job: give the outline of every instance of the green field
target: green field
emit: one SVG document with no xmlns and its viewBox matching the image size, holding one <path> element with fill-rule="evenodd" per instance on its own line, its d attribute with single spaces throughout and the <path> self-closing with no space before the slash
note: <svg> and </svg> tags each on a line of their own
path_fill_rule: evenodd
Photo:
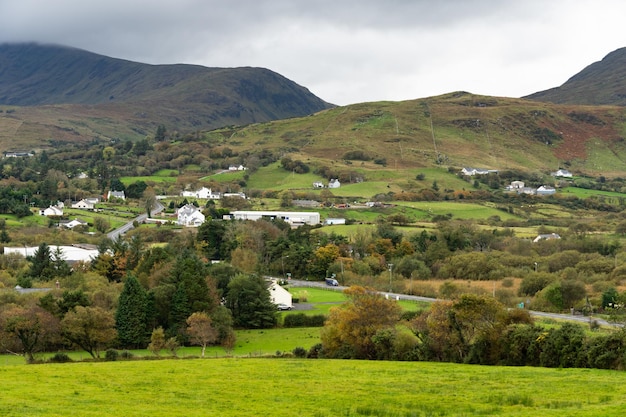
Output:
<svg viewBox="0 0 626 417">
<path fill-rule="evenodd" d="M 31 365 L 0 367 L 3 383 L 0 410 L 2 416 L 136 416 L 270 416 L 274 417 L 311 416 L 315 417 L 354 416 L 590 416 L 621 415 L 626 405 L 626 389 L 621 372 L 583 369 L 558 369 L 478 366 L 416 362 L 248 358 L 223 358 L 219 359 L 167 360 Z"/>
</svg>

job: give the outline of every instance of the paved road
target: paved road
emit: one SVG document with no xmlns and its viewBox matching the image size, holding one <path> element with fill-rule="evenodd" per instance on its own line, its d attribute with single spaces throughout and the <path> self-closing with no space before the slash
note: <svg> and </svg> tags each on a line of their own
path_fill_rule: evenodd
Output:
<svg viewBox="0 0 626 417">
<path fill-rule="evenodd" d="M 147 214 L 141 214 L 132 220 L 128 222 L 119 228 L 107 233 L 107 237 L 111 240 L 115 241 L 122 235 L 134 228 L 134 222 L 141 223 L 148 218 Z M 155 207 L 152 211 L 152 214 L 157 214 L 164 210 L 165 207 L 157 200 Z"/>
<path fill-rule="evenodd" d="M 549 313 L 538 311 L 529 310 L 529 312 L 532 316 L 550 318 L 560 320 L 574 321 L 587 324 L 594 321 L 603 326 L 614 326 L 623 327 L 623 324 L 618 324 L 610 323 L 603 319 L 588 316 L 565 314 Z M 329 286 L 324 283 L 326 282 L 314 281 L 290 280 L 290 285 L 297 287 L 304 287 L 323 288 L 336 291 L 342 291 L 349 287 L 341 286 Z M 434 302 L 438 300 L 436 298 L 417 296 L 387 292 L 378 292 L 392 299 L 427 302 Z"/>
</svg>

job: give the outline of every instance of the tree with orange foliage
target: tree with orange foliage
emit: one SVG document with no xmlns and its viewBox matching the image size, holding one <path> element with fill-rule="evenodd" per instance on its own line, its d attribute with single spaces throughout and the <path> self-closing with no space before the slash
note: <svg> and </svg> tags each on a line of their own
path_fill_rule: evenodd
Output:
<svg viewBox="0 0 626 417">
<path fill-rule="evenodd" d="M 321 337 L 324 354 L 329 357 L 345 357 L 363 359 L 376 359 L 376 345 L 373 339 L 379 331 L 387 330 L 394 331 L 401 314 L 401 308 L 395 301 L 387 299 L 380 294 L 372 290 L 358 286 L 354 286 L 345 290 L 344 294 L 348 297 L 348 301 L 339 307 L 332 308 L 328 319 L 321 333 Z"/>
</svg>

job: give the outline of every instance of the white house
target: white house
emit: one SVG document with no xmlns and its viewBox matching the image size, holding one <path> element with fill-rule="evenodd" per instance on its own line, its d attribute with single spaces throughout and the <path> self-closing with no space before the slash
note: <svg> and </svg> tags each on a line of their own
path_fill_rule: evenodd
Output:
<svg viewBox="0 0 626 417">
<path fill-rule="evenodd" d="M 237 166 L 235 165 L 230 165 L 229 167 L 229 171 L 243 171 L 247 169 L 247 168 L 242 165 Z"/>
<path fill-rule="evenodd" d="M 570 178 L 573 176 L 571 172 L 565 169 L 560 169 L 555 172 L 551 173 L 552 176 L 557 177 L 563 177 Z"/>
<path fill-rule="evenodd" d="M 280 304 L 284 304 L 290 307 L 293 307 L 292 297 L 291 293 L 278 284 L 276 280 L 273 279 L 269 281 L 268 288 L 270 295 L 271 302 L 277 305 Z"/>
<path fill-rule="evenodd" d="M 177 224 L 190 227 L 195 227 L 199 226 L 204 223 L 205 217 L 202 213 L 199 208 L 191 204 L 187 204 L 177 210 Z"/>
<path fill-rule="evenodd" d="M 545 240 L 559 239 L 562 237 L 556 233 L 551 233 L 549 234 L 541 234 L 536 237 L 533 241 L 535 243 L 540 242 L 538 241 Z"/>
<path fill-rule="evenodd" d="M 512 181 L 510 185 L 510 188 L 513 189 L 522 189 L 525 187 L 525 183 L 522 181 Z"/>
<path fill-rule="evenodd" d="M 328 188 L 339 188 L 341 184 L 340 183 L 338 179 L 332 179 L 329 181 Z"/>
<path fill-rule="evenodd" d="M 241 192 L 237 193 L 225 193 L 224 192 L 223 197 L 237 197 L 239 198 L 246 199 L 246 197 L 245 193 Z"/>
<path fill-rule="evenodd" d="M 322 182 L 318 181 L 317 181 L 313 183 L 313 188 L 324 188 L 324 184 Z"/>
<path fill-rule="evenodd" d="M 201 199 L 214 199 L 212 200 L 220 199 L 221 195 L 219 192 L 214 192 L 209 188 L 203 187 L 198 190 L 192 191 L 183 191 L 180 196 L 187 197 L 191 197 Z"/>
<path fill-rule="evenodd" d="M 110 200 L 111 198 L 115 198 L 119 199 L 124 200 L 126 199 L 124 191 L 108 191 L 107 198 L 107 200 Z"/>
<path fill-rule="evenodd" d="M 482 175 L 486 175 L 492 173 L 497 173 L 500 171 L 491 169 L 476 168 L 468 167 L 463 167 L 461 171 L 462 174 L 467 176 Z"/>
<path fill-rule="evenodd" d="M 63 209 L 57 206 L 49 206 L 48 208 L 40 210 L 38 214 L 45 216 L 62 216 L 63 214 Z"/>
<path fill-rule="evenodd" d="M 88 223 L 77 218 L 75 219 L 70 221 L 64 222 L 60 222 L 60 224 L 59 225 L 69 229 L 72 229 L 77 226 L 86 226 Z"/>
<path fill-rule="evenodd" d="M 81 209 L 92 210 L 95 208 L 95 204 L 90 201 L 86 199 L 79 200 L 81 201 L 76 202 L 71 205 L 72 208 Z"/>
<path fill-rule="evenodd" d="M 319 212 L 304 212 L 260 211 L 232 211 L 229 217 L 236 220 L 252 220 L 254 221 L 262 219 L 266 219 L 270 220 L 277 219 L 281 219 L 288 223 L 293 227 L 297 227 L 305 224 L 312 225 L 316 225 L 320 223 L 320 216 Z"/>
<path fill-rule="evenodd" d="M 551 195 L 555 193 L 556 191 L 554 187 L 542 185 L 538 189 L 537 187 L 536 194 L 539 195 Z"/>
</svg>

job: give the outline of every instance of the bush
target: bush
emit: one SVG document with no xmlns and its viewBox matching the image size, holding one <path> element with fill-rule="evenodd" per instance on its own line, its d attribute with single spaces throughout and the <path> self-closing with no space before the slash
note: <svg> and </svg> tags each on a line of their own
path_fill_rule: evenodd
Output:
<svg viewBox="0 0 626 417">
<path fill-rule="evenodd" d="M 322 350 L 322 343 L 318 343 L 311 347 L 307 353 L 307 358 L 311 358 L 315 359 L 320 357 L 320 354 Z"/>
<path fill-rule="evenodd" d="M 303 313 L 299 313 L 297 314 L 290 314 L 285 316 L 283 324 L 283 327 L 291 328 L 296 327 L 322 327 L 326 319 L 326 315 L 314 315 L 310 316 Z"/>
<path fill-rule="evenodd" d="M 115 361 L 117 360 L 119 356 L 119 352 L 114 349 L 107 349 L 105 353 L 105 360 L 108 361 Z"/>
<path fill-rule="evenodd" d="M 305 358 L 307 355 L 307 350 L 302 347 L 296 347 L 292 352 L 295 357 L 300 358 Z"/>
<path fill-rule="evenodd" d="M 54 363 L 65 363 L 74 361 L 67 355 L 68 354 L 62 352 L 58 352 L 53 356 L 49 359 L 49 362 Z"/>
<path fill-rule="evenodd" d="M 119 354 L 119 357 L 122 359 L 130 359 L 134 358 L 134 354 L 132 352 L 125 350 Z"/>
</svg>

